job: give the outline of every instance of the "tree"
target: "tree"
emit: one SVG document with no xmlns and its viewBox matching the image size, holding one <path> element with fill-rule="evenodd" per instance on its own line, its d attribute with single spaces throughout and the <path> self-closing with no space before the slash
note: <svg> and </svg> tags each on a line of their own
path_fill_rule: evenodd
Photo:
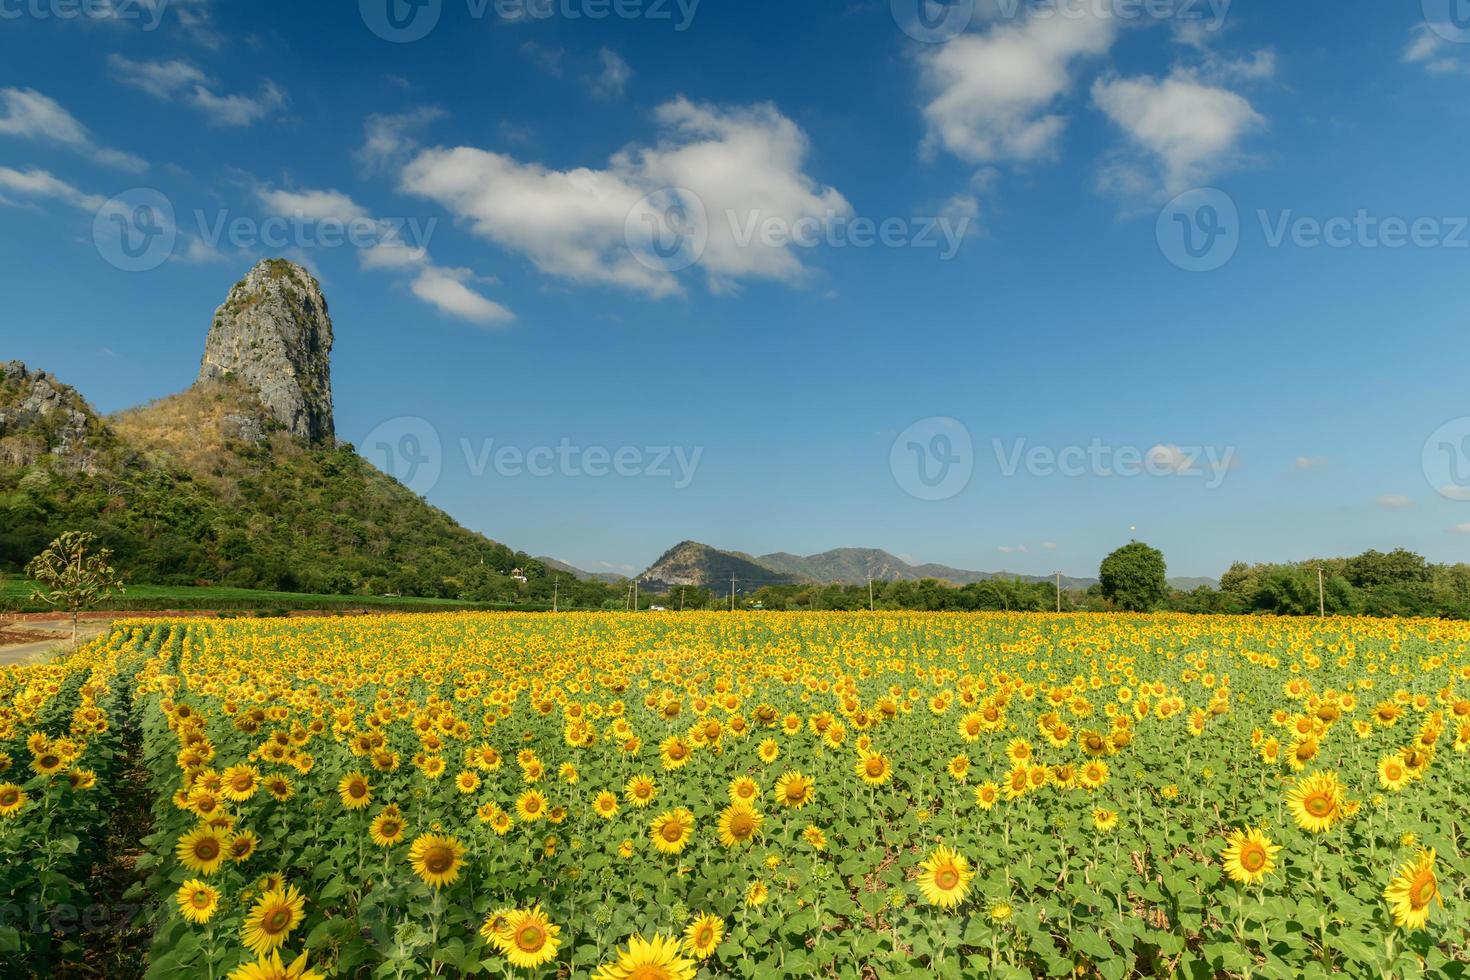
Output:
<svg viewBox="0 0 1470 980">
<path fill-rule="evenodd" d="M 111 564 L 111 551 L 105 548 L 89 554 L 94 536 L 89 533 L 69 531 L 52 541 L 48 548 L 31 560 L 26 567 L 26 573 L 35 583 L 31 593 L 31 599 L 70 612 L 72 620 L 72 644 L 75 649 L 77 642 L 79 613 L 112 593 L 125 591 Z"/>
<path fill-rule="evenodd" d="M 1131 542 L 1107 556 L 1101 564 L 1099 576 L 1103 594 L 1117 609 L 1128 611 L 1150 611 L 1160 604 L 1169 594 L 1164 556 L 1161 552 L 1141 542 Z"/>
</svg>

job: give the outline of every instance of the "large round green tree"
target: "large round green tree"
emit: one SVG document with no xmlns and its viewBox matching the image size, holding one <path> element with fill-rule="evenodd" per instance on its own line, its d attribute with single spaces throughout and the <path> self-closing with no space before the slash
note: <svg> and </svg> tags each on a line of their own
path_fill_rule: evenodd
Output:
<svg viewBox="0 0 1470 980">
<path fill-rule="evenodd" d="M 1165 558 L 1160 551 L 1141 542 L 1131 542 L 1107 556 L 1101 564 L 1099 573 L 1103 595 L 1112 603 L 1114 608 L 1125 611 L 1151 611 L 1168 595 Z"/>
</svg>

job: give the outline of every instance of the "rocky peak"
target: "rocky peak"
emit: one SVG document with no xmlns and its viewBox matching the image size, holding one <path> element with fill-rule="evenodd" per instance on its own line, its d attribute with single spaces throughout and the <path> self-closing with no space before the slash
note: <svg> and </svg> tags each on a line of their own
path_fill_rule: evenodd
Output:
<svg viewBox="0 0 1470 980">
<path fill-rule="evenodd" d="M 329 358 L 333 343 L 333 328 L 325 299 L 315 278 L 302 267 L 282 259 L 267 259 L 257 264 L 229 293 L 223 305 L 216 311 L 206 343 L 198 381 L 227 377 L 243 383 L 256 394 L 271 416 L 294 435 L 312 442 L 331 442 L 335 439 Z"/>
<path fill-rule="evenodd" d="M 14 464 L 29 462 L 43 451 L 86 463 L 89 431 L 100 425 L 94 412 L 74 389 L 60 382 L 47 372 L 28 369 L 22 361 L 14 360 L 0 365 L 0 460 Z"/>
</svg>

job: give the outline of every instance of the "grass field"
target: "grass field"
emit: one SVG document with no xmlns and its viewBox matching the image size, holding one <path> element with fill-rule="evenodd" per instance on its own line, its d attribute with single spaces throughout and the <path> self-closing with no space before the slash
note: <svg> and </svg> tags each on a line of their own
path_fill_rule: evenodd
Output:
<svg viewBox="0 0 1470 980">
<path fill-rule="evenodd" d="M 646 978 L 1162 976 L 1455 976 L 1469 964 L 1470 626 L 1429 621 L 992 614 L 513 615 L 472 613 L 339 619 L 134 621 L 58 664 L 0 671 L 0 746 L 9 769 L 0 788 L 0 899 L 10 908 L 128 908 L 116 929 L 0 925 L 0 949 L 38 973 L 84 960 L 108 974 L 167 977 L 445 976 Z M 97 947 L 132 935 L 132 952 Z"/>
</svg>

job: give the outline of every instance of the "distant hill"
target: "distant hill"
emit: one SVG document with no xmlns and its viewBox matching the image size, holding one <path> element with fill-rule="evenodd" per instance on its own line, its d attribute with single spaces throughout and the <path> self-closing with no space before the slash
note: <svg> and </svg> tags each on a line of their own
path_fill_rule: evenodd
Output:
<svg viewBox="0 0 1470 980">
<path fill-rule="evenodd" d="M 580 581 L 591 581 L 602 582 L 611 584 L 628 580 L 628 576 L 616 573 L 602 572 L 595 573 L 586 571 L 551 557 L 540 556 L 536 559 L 550 572 L 557 572 L 570 575 Z"/>
<path fill-rule="evenodd" d="M 933 563 L 913 565 L 881 549 L 840 548 L 808 556 L 779 552 L 755 557 L 739 552 L 725 551 L 687 540 L 667 552 L 640 577 L 655 587 L 670 585 L 704 586 L 716 589 L 727 587 L 732 574 L 741 589 L 752 589 L 767 585 L 806 583 L 855 585 L 873 581 L 915 581 L 927 578 L 963 585 L 998 579 L 1032 582 L 1054 582 L 1054 576 L 1036 576 L 1003 571 L 985 572 L 960 569 Z M 1060 577 L 1062 589 L 1082 591 L 1097 583 L 1096 578 Z M 1185 578 L 1169 580 L 1177 588 L 1189 590 L 1203 584 L 1215 585 L 1212 579 Z"/>
<path fill-rule="evenodd" d="M 395 594 L 455 598 L 469 590 L 481 593 L 514 568 L 544 578 L 542 564 L 461 526 L 333 437 L 330 376 L 331 322 L 317 284 L 306 270 L 285 261 L 267 260 L 250 271 L 215 314 L 198 382 L 180 394 L 106 418 L 98 415 L 80 394 L 51 375 L 12 361 L 0 370 L 0 564 L 19 568 L 63 529 L 92 530 L 127 580 L 165 585 L 214 585 L 334 594 Z"/>
</svg>

